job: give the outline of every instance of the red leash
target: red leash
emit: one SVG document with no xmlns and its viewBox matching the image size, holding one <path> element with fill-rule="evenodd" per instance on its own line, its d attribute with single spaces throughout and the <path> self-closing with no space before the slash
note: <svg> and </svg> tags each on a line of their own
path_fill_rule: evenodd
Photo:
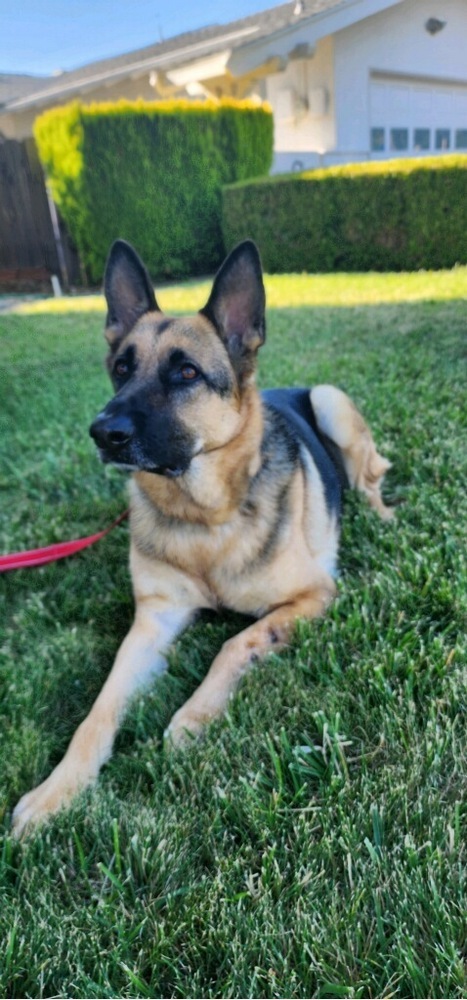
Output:
<svg viewBox="0 0 467 1000">
<path fill-rule="evenodd" d="M 0 557 L 0 573 L 15 569 L 37 566 L 58 560 L 76 553 L 100 540 L 124 520 L 128 517 L 129 511 L 128 509 L 109 526 L 99 533 L 75 540 L 54 544 L 40 548 L 21 552 L 13 553 Z"/>
</svg>

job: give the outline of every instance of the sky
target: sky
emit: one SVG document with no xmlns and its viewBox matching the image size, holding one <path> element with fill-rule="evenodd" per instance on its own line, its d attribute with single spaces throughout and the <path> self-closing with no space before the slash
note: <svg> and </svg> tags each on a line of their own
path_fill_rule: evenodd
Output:
<svg viewBox="0 0 467 1000">
<path fill-rule="evenodd" d="M 99 59 L 121 54 L 170 37 L 211 24 L 222 24 L 277 5 L 277 0 L 180 0 L 101 0 L 0 0 L 0 73 L 26 73 L 36 75 L 48 75 L 60 70 L 69 70 Z"/>
</svg>

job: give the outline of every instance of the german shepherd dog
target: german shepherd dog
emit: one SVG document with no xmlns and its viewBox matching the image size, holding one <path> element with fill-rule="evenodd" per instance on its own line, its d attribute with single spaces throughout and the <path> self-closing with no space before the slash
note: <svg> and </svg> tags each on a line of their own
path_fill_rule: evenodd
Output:
<svg viewBox="0 0 467 1000">
<path fill-rule="evenodd" d="M 109 253 L 104 284 L 108 310 L 106 337 L 110 348 L 107 363 L 116 394 L 89 428 L 102 460 L 131 471 L 131 571 L 136 608 L 134 621 L 98 698 L 73 738 L 64 758 L 43 783 L 23 797 L 15 810 L 14 821 L 18 834 L 65 806 L 77 792 L 92 783 L 110 755 L 117 727 L 130 698 L 144 683 L 165 669 L 164 651 L 200 608 L 228 608 L 252 617 L 255 621 L 223 645 L 201 685 L 173 717 L 166 734 L 175 745 L 198 731 L 208 722 L 223 713 L 239 682 L 257 659 L 287 643 L 298 617 L 313 619 L 322 616 L 334 596 L 342 489 L 346 485 L 359 489 L 384 520 L 393 515 L 380 496 L 381 481 L 390 463 L 378 454 L 370 431 L 349 397 L 335 387 L 321 384 L 310 390 L 280 389 L 259 394 L 255 386 L 256 355 L 265 338 L 265 298 L 259 254 L 253 241 L 244 241 L 232 251 L 217 274 L 206 306 L 196 316 L 169 318 L 158 307 L 148 272 L 131 246 L 119 239 Z"/>
</svg>

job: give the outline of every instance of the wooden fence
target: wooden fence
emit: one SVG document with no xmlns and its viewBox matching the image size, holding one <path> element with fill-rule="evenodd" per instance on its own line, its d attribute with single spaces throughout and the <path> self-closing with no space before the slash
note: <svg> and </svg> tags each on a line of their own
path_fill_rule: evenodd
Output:
<svg viewBox="0 0 467 1000">
<path fill-rule="evenodd" d="M 54 215 L 54 209 L 49 202 L 43 174 L 34 139 L 21 142 L 14 140 L 0 140 L 0 289 L 24 285 L 33 285 L 38 282 L 50 282 L 51 275 L 57 275 L 63 286 L 82 284 L 78 256 L 62 223 Z"/>
</svg>

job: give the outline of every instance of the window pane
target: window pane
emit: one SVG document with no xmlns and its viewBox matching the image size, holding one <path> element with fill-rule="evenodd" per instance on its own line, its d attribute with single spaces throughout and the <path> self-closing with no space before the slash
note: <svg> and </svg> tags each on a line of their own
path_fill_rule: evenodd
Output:
<svg viewBox="0 0 467 1000">
<path fill-rule="evenodd" d="M 467 129 L 457 129 L 455 135 L 455 145 L 456 149 L 467 149 Z"/>
<path fill-rule="evenodd" d="M 408 128 L 392 128 L 390 131 L 390 146 L 391 150 L 399 151 L 408 149 Z"/>
<path fill-rule="evenodd" d="M 435 133 L 435 148 L 438 150 L 444 150 L 450 148 L 450 133 L 449 129 L 437 129 Z"/>
<path fill-rule="evenodd" d="M 425 128 L 418 128 L 414 129 L 413 138 L 413 148 L 418 151 L 430 149 L 430 130 Z"/>
<path fill-rule="evenodd" d="M 371 150 L 376 152 L 379 151 L 384 151 L 385 147 L 385 132 L 384 128 L 376 127 L 371 129 Z"/>
</svg>

